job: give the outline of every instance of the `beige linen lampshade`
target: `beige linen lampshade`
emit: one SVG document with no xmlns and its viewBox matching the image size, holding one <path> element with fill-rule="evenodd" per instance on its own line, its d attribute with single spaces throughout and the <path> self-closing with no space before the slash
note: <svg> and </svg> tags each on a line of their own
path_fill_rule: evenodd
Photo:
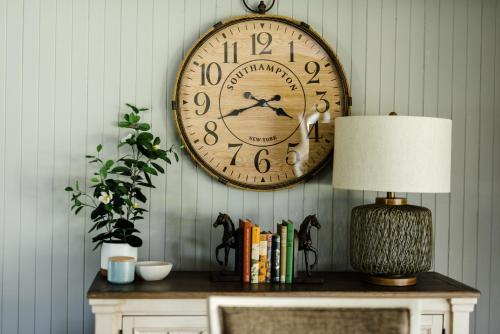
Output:
<svg viewBox="0 0 500 334">
<path fill-rule="evenodd" d="M 444 193 L 450 191 L 451 147 L 451 120 L 437 118 L 405 116 L 394 116 L 360 116 L 340 117 L 335 120 L 335 144 L 333 174 L 333 186 L 337 188 L 391 192 Z"/>
</svg>

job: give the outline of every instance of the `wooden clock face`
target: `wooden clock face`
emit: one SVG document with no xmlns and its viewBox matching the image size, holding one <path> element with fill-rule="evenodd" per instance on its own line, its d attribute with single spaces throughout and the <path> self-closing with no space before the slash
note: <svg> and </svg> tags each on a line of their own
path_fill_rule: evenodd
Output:
<svg viewBox="0 0 500 334">
<path fill-rule="evenodd" d="M 347 115 L 350 103 L 346 79 L 340 64 L 331 50 L 322 39 L 305 24 L 281 17 L 267 15 L 242 17 L 216 25 L 195 44 L 185 59 L 179 72 L 174 94 L 173 105 L 176 111 L 176 122 L 182 138 L 191 156 L 211 174 L 223 182 L 237 187 L 259 190 L 268 190 L 286 187 L 306 179 L 320 169 L 332 157 L 334 142 L 334 118 Z"/>
</svg>

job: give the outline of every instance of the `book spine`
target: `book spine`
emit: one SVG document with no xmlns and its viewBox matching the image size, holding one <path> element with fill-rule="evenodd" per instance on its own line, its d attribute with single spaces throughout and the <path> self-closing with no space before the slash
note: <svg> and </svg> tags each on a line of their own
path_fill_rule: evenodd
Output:
<svg viewBox="0 0 500 334">
<path fill-rule="evenodd" d="M 298 248 L 299 242 L 298 238 L 298 234 L 297 232 L 296 234 L 294 230 L 294 242 L 293 248 L 294 252 L 293 261 L 293 278 L 292 280 L 297 277 L 298 277 L 298 263 L 299 265 L 298 258 Z"/>
<path fill-rule="evenodd" d="M 259 253 L 259 275 L 258 282 L 260 283 L 264 283 L 266 279 L 267 273 L 267 234 L 263 232 L 263 233 L 260 234 Z"/>
<path fill-rule="evenodd" d="M 240 276 L 242 276 L 243 272 L 243 262 L 242 264 L 243 258 L 243 227 L 240 220 L 240 225 L 238 229 L 236 231 L 236 239 L 235 260 L 235 272 Z"/>
<path fill-rule="evenodd" d="M 272 278 L 271 276 L 272 282 L 280 283 L 280 248 L 281 247 L 280 242 L 280 234 L 276 234 L 272 236 Z"/>
<path fill-rule="evenodd" d="M 243 224 L 243 256 L 242 267 L 243 279 L 242 279 L 244 283 L 250 283 L 251 254 L 252 224 L 249 220 L 244 220 L 242 226 Z"/>
<path fill-rule="evenodd" d="M 285 223 L 281 225 L 280 230 L 281 235 L 280 246 L 280 255 L 281 259 L 280 264 L 280 283 L 285 283 L 286 281 L 286 271 L 287 259 L 286 254 L 287 248 L 286 244 L 287 240 L 287 227 L 286 223 Z"/>
<path fill-rule="evenodd" d="M 251 256 L 250 279 L 250 283 L 258 283 L 259 271 L 259 262 L 260 240 L 260 228 L 257 224 L 252 227 L 252 235 L 251 252 Z"/>
<path fill-rule="evenodd" d="M 266 283 L 270 283 L 271 281 L 271 273 L 272 269 L 271 269 L 272 249 L 272 234 L 271 232 L 267 232 L 266 234 L 267 238 L 267 256 L 266 269 L 267 269 L 266 273 L 266 277 L 265 281 Z"/>
<path fill-rule="evenodd" d="M 293 277 L 293 271 L 294 243 L 294 226 L 292 222 L 289 222 L 287 225 L 286 251 L 286 275 L 285 282 L 288 283 L 292 283 Z"/>
</svg>

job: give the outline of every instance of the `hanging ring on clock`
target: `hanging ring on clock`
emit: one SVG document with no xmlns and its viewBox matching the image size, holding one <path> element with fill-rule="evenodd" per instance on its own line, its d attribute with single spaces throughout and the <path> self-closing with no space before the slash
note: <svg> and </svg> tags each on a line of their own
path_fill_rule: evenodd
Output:
<svg viewBox="0 0 500 334">
<path fill-rule="evenodd" d="M 243 3 L 248 10 L 254 13 L 260 14 L 264 14 L 273 8 L 274 4 L 275 4 L 276 0 L 272 0 L 272 2 L 270 6 L 268 8 L 264 1 L 260 1 L 259 5 L 257 6 L 257 10 L 253 9 L 247 4 L 247 0 L 242 0 L 243 2 Z"/>
</svg>

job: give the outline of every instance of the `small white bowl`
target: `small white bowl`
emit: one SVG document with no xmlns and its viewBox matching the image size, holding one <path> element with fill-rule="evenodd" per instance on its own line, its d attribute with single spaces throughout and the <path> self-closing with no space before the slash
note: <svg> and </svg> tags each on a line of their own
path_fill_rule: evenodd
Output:
<svg viewBox="0 0 500 334">
<path fill-rule="evenodd" d="M 169 262 L 157 261 L 142 261 L 136 263 L 136 272 L 143 280 L 148 281 L 155 281 L 162 280 L 167 277 L 171 270 L 173 265 Z"/>
</svg>

